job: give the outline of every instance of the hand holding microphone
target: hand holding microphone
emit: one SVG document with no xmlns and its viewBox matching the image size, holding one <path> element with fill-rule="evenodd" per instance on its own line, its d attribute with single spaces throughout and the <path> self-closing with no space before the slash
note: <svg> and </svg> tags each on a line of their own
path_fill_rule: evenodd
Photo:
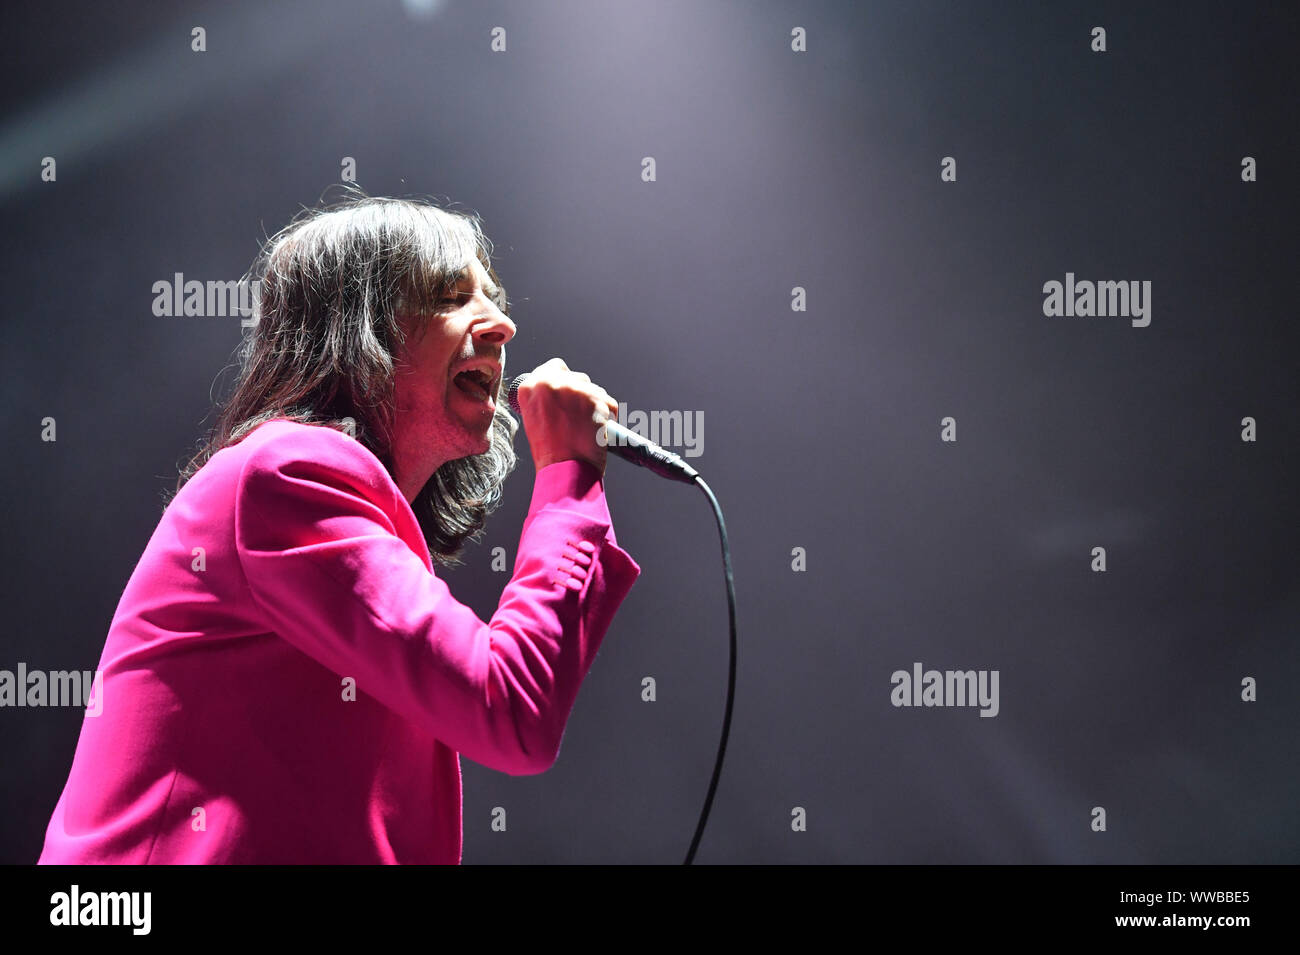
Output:
<svg viewBox="0 0 1300 955">
<path fill-rule="evenodd" d="M 537 470 L 557 461 L 579 459 L 593 463 L 603 475 L 608 451 L 664 477 L 684 483 L 695 483 L 700 475 L 681 458 L 617 423 L 618 404 L 604 389 L 593 383 L 587 374 L 571 371 L 560 358 L 553 358 L 529 374 L 518 376 L 509 386 L 507 397 L 510 407 L 523 421 Z"/>
<path fill-rule="evenodd" d="M 587 374 L 571 370 L 561 358 L 553 358 L 536 368 L 532 373 L 520 376 L 511 383 L 508 394 L 509 405 L 523 421 L 536 469 L 564 460 L 581 459 L 593 464 L 603 474 L 606 462 L 606 449 L 597 438 L 601 421 L 618 416 L 618 404 L 604 389 L 592 382 Z"/>
</svg>

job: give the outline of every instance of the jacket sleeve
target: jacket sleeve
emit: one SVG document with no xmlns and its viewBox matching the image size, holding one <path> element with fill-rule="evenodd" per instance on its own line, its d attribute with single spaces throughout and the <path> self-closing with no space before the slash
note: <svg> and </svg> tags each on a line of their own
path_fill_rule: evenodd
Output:
<svg viewBox="0 0 1300 955">
<path fill-rule="evenodd" d="M 235 506 L 236 548 L 254 601 L 275 633 L 334 672 L 356 678 L 356 687 L 474 761 L 513 775 L 540 773 L 554 764 L 577 693 L 617 610 L 641 568 L 616 544 L 599 471 L 586 462 L 564 460 L 539 471 L 511 576 L 494 615 L 487 624 L 450 594 L 447 584 L 433 572 L 427 553 L 417 553 L 398 534 L 402 525 L 410 536 L 415 521 L 378 459 L 351 438 L 326 428 L 311 428 L 319 435 L 288 434 L 254 449 L 245 463 Z"/>
</svg>

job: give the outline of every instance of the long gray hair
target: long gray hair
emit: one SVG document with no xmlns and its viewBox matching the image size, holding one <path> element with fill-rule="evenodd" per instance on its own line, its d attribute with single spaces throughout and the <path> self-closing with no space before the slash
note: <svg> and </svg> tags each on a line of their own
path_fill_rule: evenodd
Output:
<svg viewBox="0 0 1300 955">
<path fill-rule="evenodd" d="M 216 452 L 241 440 L 259 425 L 276 417 L 332 427 L 352 434 L 393 473 L 394 375 L 397 357 L 411 329 L 405 321 L 427 321 L 475 256 L 499 288 L 501 284 L 489 261 L 492 247 L 477 215 L 441 208 L 427 201 L 370 197 L 352 187 L 346 200 L 331 206 L 305 211 L 266 243 L 246 279 L 261 281 L 254 308 L 254 326 L 239 349 L 239 377 L 210 434 L 179 475 L 177 492 Z M 465 542 L 479 538 L 487 517 L 500 503 L 503 483 L 517 462 L 512 442 L 518 426 L 502 401 L 503 373 L 487 453 L 445 462 L 430 478 L 411 503 L 433 560 L 448 566 L 457 564 Z M 504 289 L 494 303 L 508 315 Z"/>
</svg>

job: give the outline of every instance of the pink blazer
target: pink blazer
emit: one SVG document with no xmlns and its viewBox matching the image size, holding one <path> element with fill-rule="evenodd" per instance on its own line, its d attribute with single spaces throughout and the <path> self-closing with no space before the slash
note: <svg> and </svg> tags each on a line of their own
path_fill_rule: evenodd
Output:
<svg viewBox="0 0 1300 955">
<path fill-rule="evenodd" d="M 554 764 L 575 698 L 617 610 L 641 569 L 617 544 L 598 470 L 583 461 L 556 462 L 538 473 L 509 583 L 489 623 L 455 599 L 434 571 L 413 512 L 379 459 L 341 431 L 280 420 L 265 423 L 238 444 L 216 453 L 170 503 L 122 595 L 101 657 L 102 696 L 88 707 L 68 781 L 50 819 L 40 863 L 459 863 L 462 849 L 461 755 L 510 775 L 538 774 Z"/>
</svg>

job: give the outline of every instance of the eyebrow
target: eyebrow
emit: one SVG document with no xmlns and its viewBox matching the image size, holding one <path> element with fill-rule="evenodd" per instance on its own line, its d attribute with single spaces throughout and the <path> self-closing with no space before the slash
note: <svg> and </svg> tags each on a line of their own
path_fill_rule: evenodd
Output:
<svg viewBox="0 0 1300 955">
<path fill-rule="evenodd" d="M 482 287 L 486 295 L 495 301 L 504 297 L 503 289 L 490 280 Z M 472 279 L 472 274 L 470 269 L 466 268 L 461 270 L 454 275 L 456 287 L 468 279 Z M 458 287 L 455 291 L 457 295 L 462 294 Z"/>
</svg>

